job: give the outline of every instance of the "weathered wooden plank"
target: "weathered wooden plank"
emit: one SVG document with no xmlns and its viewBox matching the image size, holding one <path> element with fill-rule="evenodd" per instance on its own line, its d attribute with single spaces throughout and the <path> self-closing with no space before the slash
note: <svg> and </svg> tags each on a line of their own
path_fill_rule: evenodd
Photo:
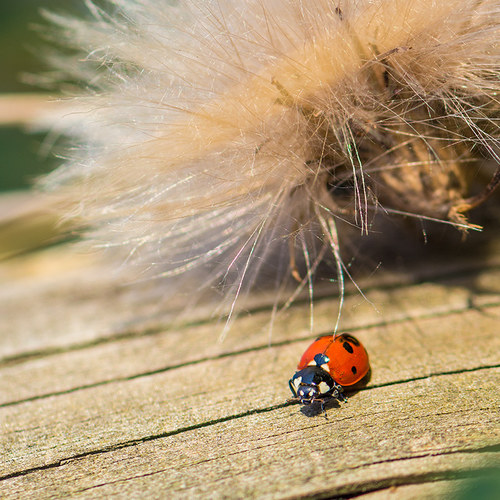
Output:
<svg viewBox="0 0 500 500">
<path fill-rule="evenodd" d="M 436 484 L 463 481 L 475 470 L 498 462 L 500 423 L 498 415 L 500 348 L 500 253 L 493 239 L 478 259 L 471 254 L 444 262 L 431 260 L 408 274 L 384 272 L 361 283 L 371 304 L 348 291 L 342 320 L 344 330 L 353 330 L 369 349 L 373 371 L 368 386 L 340 408 L 329 409 L 329 418 L 304 416 L 298 406 L 283 405 L 288 395 L 287 380 L 311 336 L 308 300 L 303 298 L 276 318 L 270 338 L 269 319 L 273 296 L 261 296 L 250 303 L 251 314 L 238 317 L 224 343 L 216 342 L 223 327 L 210 319 L 211 307 L 195 310 L 195 322 L 170 325 L 171 315 L 149 299 L 131 306 L 134 292 L 126 288 L 90 255 L 74 255 L 62 246 L 0 262 L 0 340 L 0 447 L 2 451 L 0 498 L 67 496 L 97 497 L 116 496 L 181 497 L 241 498 L 251 496 L 278 498 L 362 494 L 381 495 L 392 485 L 411 498 L 413 484 L 425 484 L 434 493 Z M 329 333 L 336 318 L 337 298 L 327 296 L 333 290 L 318 288 L 314 332 Z"/>
<path fill-rule="evenodd" d="M 416 288 L 403 288 L 386 292 L 385 301 L 388 307 L 384 317 L 388 319 L 381 323 L 377 316 L 369 315 L 374 310 L 365 306 L 364 315 L 356 315 L 346 322 L 349 331 L 359 331 L 362 317 L 370 329 L 359 334 L 376 358 L 378 383 L 385 383 L 397 377 L 404 378 L 447 370 L 448 365 L 458 369 L 475 368 L 478 357 L 485 365 L 499 363 L 500 357 L 493 347 L 498 344 L 497 324 L 500 313 L 493 296 L 489 296 L 490 306 L 484 304 L 481 311 L 471 309 L 466 291 L 433 285 L 423 285 Z M 268 319 L 267 312 L 240 318 L 223 344 L 216 342 L 221 328 L 213 324 L 205 324 L 187 329 L 160 331 L 155 334 L 119 340 L 0 366 L 0 405 L 60 393 L 107 382 L 117 381 L 163 371 L 188 364 L 244 352 L 248 350 L 262 351 L 267 349 L 269 337 L 266 327 Z M 272 346 L 286 342 L 300 342 L 297 353 L 305 346 L 311 335 L 303 321 L 308 312 L 306 306 L 296 306 L 288 316 L 288 321 L 281 321 L 275 325 L 272 337 Z M 324 301 L 317 307 L 318 323 L 327 333 L 330 320 L 327 313 L 336 306 L 334 300 Z M 430 295 L 442 306 L 431 306 L 419 312 L 419 304 L 424 304 Z M 402 362 L 412 355 L 413 349 L 417 349 L 419 355 L 410 363 Z M 415 309 L 410 312 L 403 309 L 401 303 L 410 302 Z M 393 365 L 394 351 L 401 366 L 395 371 Z M 439 352 L 433 352 L 430 346 L 440 346 Z M 414 316 L 411 321 L 403 321 L 410 313 Z M 384 348 L 383 343 L 391 343 L 391 349 Z M 460 348 L 449 348 L 460 341 Z M 476 331 L 479 324 L 482 330 L 480 336 Z M 441 326 L 444 321 L 447 326 L 445 330 Z M 445 305 L 455 313 L 446 311 Z M 432 317 L 425 319 L 428 312 Z M 490 277 L 500 276 L 498 272 Z M 397 307 L 391 310 L 391 304 Z"/>
<path fill-rule="evenodd" d="M 77 255 L 62 247 L 0 262 L 0 282 L 5 284 L 0 291 L 0 359 L 53 351 L 125 336 L 141 335 L 148 330 L 167 329 L 177 317 L 167 305 L 161 301 L 161 291 L 148 290 L 142 295 L 125 286 L 120 277 L 112 274 L 110 268 L 99 263 L 93 255 Z M 498 294 L 498 268 L 500 264 L 500 241 L 489 241 L 489 249 L 484 248 L 480 259 L 456 256 L 452 259 L 424 262 L 410 273 L 381 272 L 359 283 L 374 305 L 368 304 L 358 295 L 351 292 L 343 312 L 344 328 L 354 328 L 383 321 L 390 321 L 398 315 L 430 314 L 462 307 L 472 296 L 471 287 L 476 287 L 478 277 L 486 281 L 490 272 L 495 272 L 495 280 L 490 279 L 491 290 L 483 286 L 482 295 L 476 294 L 473 300 L 488 301 L 488 295 Z M 399 299 L 396 292 L 387 293 L 391 288 L 418 283 L 424 279 L 439 283 L 445 288 L 430 290 L 424 301 L 417 288 L 415 298 L 403 296 Z M 328 302 L 328 314 L 320 301 L 315 306 L 316 332 L 329 331 L 334 321 L 336 306 Z M 309 329 L 309 311 L 307 307 L 291 313 L 293 318 L 288 320 L 288 311 L 279 315 L 275 324 L 293 322 L 296 330 L 304 332 Z M 204 321 L 212 316 L 215 305 L 209 305 L 188 310 L 190 323 Z M 249 303 L 248 309 L 254 312 L 264 308 L 268 310 L 275 300 L 275 296 L 263 294 Z M 268 326 L 270 312 L 255 316 L 256 329 Z M 336 289 L 331 286 L 316 288 L 317 297 L 331 295 Z M 296 322 L 301 315 L 300 327 Z M 186 315 L 179 323 L 186 322 Z"/>
<path fill-rule="evenodd" d="M 109 275 L 109 269 L 97 265 L 89 256 L 76 258 L 64 248 L 57 248 L 0 265 L 0 280 L 10 285 L 0 288 L 0 316 L 4 319 L 0 324 L 0 359 L 26 355 L 93 343 L 100 340 L 126 336 L 140 336 L 146 331 L 168 329 L 173 317 L 168 311 L 162 312 L 162 303 L 155 303 L 155 296 L 132 302 L 133 290 L 122 288 Z M 366 295 L 371 304 L 356 294 L 347 296 L 342 318 L 343 329 L 351 329 L 383 322 L 389 322 L 409 316 L 430 315 L 469 308 L 471 299 L 477 305 L 498 301 L 500 282 L 500 270 L 495 263 L 484 262 L 482 269 L 467 273 L 464 269 L 454 277 L 447 276 L 445 282 L 433 284 L 421 284 L 415 287 L 394 284 L 390 286 L 366 289 Z M 272 334 L 272 341 L 288 340 L 295 331 L 299 337 L 304 337 L 310 329 L 309 320 L 310 311 L 307 300 L 278 315 Z M 337 305 L 334 300 L 327 298 L 316 302 L 314 310 L 315 332 L 322 333 L 330 330 L 335 320 Z M 270 329 L 270 313 L 268 307 L 261 313 L 255 311 L 247 322 L 255 332 L 263 330 L 268 337 Z M 211 312 L 209 307 L 192 311 L 193 321 L 206 321 Z M 208 331 L 220 333 L 222 326 L 209 326 Z M 210 340 L 202 343 L 210 346 L 215 335 L 208 333 Z M 23 277 L 19 268 L 30 271 L 28 277 Z M 471 288 L 477 291 L 474 295 Z"/>
<path fill-rule="evenodd" d="M 206 406 L 230 404 L 235 410 L 231 418 L 191 425 L 196 419 L 198 411 L 207 412 L 200 403 L 191 410 L 195 415 L 180 419 L 185 426 L 182 432 L 169 432 L 167 419 L 161 409 L 167 402 L 158 402 L 156 415 L 143 415 L 159 433 L 139 440 L 117 443 L 117 438 L 125 432 L 129 437 L 141 414 L 114 408 L 115 422 L 107 422 L 107 437 L 78 429 L 80 440 L 90 436 L 95 449 L 76 455 L 77 448 L 67 447 L 65 460 L 59 454 L 61 443 L 46 448 L 45 467 L 1 482 L 2 494 L 9 498 L 21 494 L 45 498 L 51 495 L 96 497 L 145 495 L 158 498 L 167 490 L 170 497 L 241 498 L 255 496 L 272 498 L 308 495 L 326 496 L 366 491 L 378 487 L 400 484 L 405 477 L 419 475 L 426 481 L 444 474 L 471 470 L 488 465 L 499 456 L 489 447 L 500 438 L 497 391 L 499 369 L 485 369 L 472 372 L 436 376 L 425 379 L 363 391 L 340 409 L 330 409 L 328 420 L 320 416 L 310 419 L 300 414 L 297 406 L 271 409 L 257 414 L 241 414 L 239 398 L 230 393 L 225 403 L 205 393 Z M 250 386 L 255 395 L 267 399 L 272 387 L 264 395 Z M 92 418 L 93 409 L 87 407 L 87 417 L 97 423 L 97 414 Z M 58 429 L 67 438 L 68 427 L 62 426 Z M 180 399 L 177 405 L 182 414 L 184 405 Z M 170 414 L 170 419 L 177 419 L 179 415 Z"/>
<path fill-rule="evenodd" d="M 118 379 L 112 383 L 78 390 L 78 384 L 72 392 L 0 408 L 2 424 L 2 446 L 9 451 L 2 465 L 1 474 L 42 466 L 67 457 L 97 450 L 96 443 L 110 446 L 188 427 L 196 426 L 233 415 L 280 405 L 288 397 L 287 378 L 293 372 L 296 361 L 308 342 L 290 344 L 213 359 L 130 379 Z M 452 371 L 461 372 L 500 364 L 500 337 L 496 334 L 500 311 L 499 307 L 488 309 L 484 312 L 471 310 L 466 313 L 395 324 L 390 328 L 379 326 L 359 334 L 371 354 L 373 373 L 370 386 L 380 386 Z M 132 353 L 121 361 L 134 365 L 137 360 Z M 93 436 L 92 440 L 82 439 L 82 436 Z M 116 359 L 111 359 L 109 365 L 116 365 Z M 34 449 L 29 443 L 39 443 Z M 451 347 L 455 344 L 459 343 L 457 350 Z"/>
<path fill-rule="evenodd" d="M 119 290 L 108 270 L 95 264 L 91 258 L 80 256 L 75 258 L 66 248 L 54 248 L 49 250 L 4 263 L 4 269 L 0 268 L 0 280 L 7 285 L 0 287 L 0 314 L 2 318 L 0 325 L 0 357 L 8 357 L 44 349 L 53 349 L 113 335 L 118 331 L 124 330 L 133 317 L 142 317 L 145 312 L 144 307 L 131 310 L 126 290 Z M 18 269 L 22 269 L 28 275 L 22 275 Z M 17 280 L 12 276 L 17 274 Z"/>
</svg>

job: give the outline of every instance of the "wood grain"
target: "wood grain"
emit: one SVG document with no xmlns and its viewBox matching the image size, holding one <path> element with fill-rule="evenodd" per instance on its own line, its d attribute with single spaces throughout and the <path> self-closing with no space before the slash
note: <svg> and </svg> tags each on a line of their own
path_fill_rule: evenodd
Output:
<svg viewBox="0 0 500 500">
<path fill-rule="evenodd" d="M 384 273 L 363 283 L 366 300 L 350 291 L 346 298 L 342 329 L 353 332 L 367 345 L 373 372 L 365 387 L 351 394 L 348 403 L 328 408 L 328 418 L 287 402 L 287 382 L 302 351 L 317 333 L 329 333 L 336 313 L 337 298 L 320 292 L 314 311 L 314 331 L 310 329 L 308 300 L 301 300 L 276 318 L 270 331 L 270 297 L 258 297 L 249 312 L 236 319 L 225 342 L 218 342 L 222 324 L 210 318 L 210 307 L 197 309 L 193 318 L 179 321 L 146 300 L 131 307 L 131 290 L 106 274 L 106 268 L 91 255 L 75 254 L 68 244 L 0 261 L 0 409 L 0 498 L 104 497 L 199 498 L 332 498 L 357 495 L 372 500 L 387 498 L 449 498 L 488 469 L 500 467 L 499 375 L 500 371 L 500 263 L 497 238 L 493 238 L 483 259 L 465 254 L 442 264 L 433 263 L 410 274 Z"/>
<path fill-rule="evenodd" d="M 28 473 L 4 480 L 1 485 L 13 494 L 29 492 L 37 497 L 54 494 L 71 495 L 94 489 L 99 496 L 114 494 L 137 495 L 149 487 L 181 496 L 211 495 L 236 497 L 317 494 L 334 491 L 338 494 L 351 494 L 383 485 L 401 483 L 401 476 L 442 479 L 448 474 L 465 475 L 498 459 L 498 452 L 490 451 L 492 440 L 498 440 L 498 408 L 495 396 L 499 369 L 441 376 L 364 391 L 340 409 L 330 409 L 328 421 L 322 417 L 308 418 L 300 414 L 297 407 L 275 408 L 253 414 L 251 410 L 241 411 L 244 404 L 228 397 L 224 406 L 231 406 L 234 413 L 226 418 L 206 420 L 217 413 L 212 398 L 205 407 L 197 406 L 184 416 L 184 402 L 177 400 L 178 414 L 173 413 L 164 400 L 159 403 L 154 418 L 150 413 L 134 414 L 133 407 L 126 413 L 123 406 L 115 409 L 113 422 L 90 417 L 93 408 L 82 409 L 82 421 L 91 422 L 86 433 L 81 426 L 67 420 L 77 437 L 76 443 L 63 426 L 58 431 L 72 442 L 62 448 L 61 438 L 44 443 L 27 439 L 25 445 L 36 442 L 36 456 L 23 457 L 23 466 L 33 459 L 39 464 Z M 157 430 L 158 434 L 133 438 L 134 428 L 148 425 Z M 199 413 L 203 413 L 203 424 L 195 423 Z M 83 440 L 89 446 L 85 452 L 81 447 Z"/>
</svg>

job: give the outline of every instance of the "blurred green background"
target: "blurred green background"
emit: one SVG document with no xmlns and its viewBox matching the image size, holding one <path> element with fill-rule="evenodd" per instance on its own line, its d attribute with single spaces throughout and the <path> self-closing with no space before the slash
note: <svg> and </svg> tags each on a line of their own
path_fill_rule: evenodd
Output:
<svg viewBox="0 0 500 500">
<path fill-rule="evenodd" d="M 63 12 L 85 11 L 84 0 L 0 0 L 0 40 L 2 67 L 0 74 L 0 95 L 7 93 L 45 92 L 44 90 L 27 83 L 24 75 L 40 73 L 47 69 L 41 54 L 48 43 L 42 40 L 35 27 L 46 24 L 40 13 L 41 9 Z M 58 161 L 51 152 L 41 154 L 41 148 L 45 134 L 31 134 L 21 126 L 10 126 L 0 125 L 0 192 L 29 188 L 35 178 L 57 165 Z"/>
</svg>

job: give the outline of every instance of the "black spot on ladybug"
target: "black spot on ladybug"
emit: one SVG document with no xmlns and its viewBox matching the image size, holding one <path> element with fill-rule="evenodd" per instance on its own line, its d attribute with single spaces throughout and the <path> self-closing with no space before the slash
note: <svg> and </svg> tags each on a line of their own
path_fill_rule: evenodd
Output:
<svg viewBox="0 0 500 500">
<path fill-rule="evenodd" d="M 360 346 L 360 342 L 354 337 L 348 334 L 343 334 L 342 337 L 347 341 L 351 343 L 356 346 Z"/>
<path fill-rule="evenodd" d="M 347 342 L 343 342 L 343 346 L 345 350 L 351 354 L 353 353 L 353 347 Z"/>
<path fill-rule="evenodd" d="M 351 370 L 353 374 L 356 374 L 357 372 L 357 370 L 355 366 L 352 366 Z"/>
</svg>

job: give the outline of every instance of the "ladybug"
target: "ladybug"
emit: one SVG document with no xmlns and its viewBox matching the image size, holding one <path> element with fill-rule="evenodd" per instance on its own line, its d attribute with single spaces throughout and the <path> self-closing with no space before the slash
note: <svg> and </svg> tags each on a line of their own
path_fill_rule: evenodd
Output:
<svg viewBox="0 0 500 500">
<path fill-rule="evenodd" d="M 330 374 L 334 381 L 343 386 L 349 386 L 353 385 L 362 379 L 368 372 L 370 367 L 367 353 L 361 342 L 347 332 L 339 335 L 328 335 L 319 337 L 309 346 L 300 359 L 297 370 L 303 370 L 307 365 L 318 364 L 313 360 L 319 352 L 328 358 L 327 366 L 323 367 Z"/>
<path fill-rule="evenodd" d="M 324 403 L 332 398 L 341 401 L 347 400 L 343 395 L 344 387 L 353 385 L 360 381 L 368 372 L 370 367 L 367 353 L 362 344 L 350 334 L 345 333 L 338 335 L 328 335 L 319 337 L 309 346 L 300 359 L 296 372 L 289 382 L 290 389 L 294 397 L 291 401 L 298 401 L 303 404 L 307 405 L 317 402 L 321 402 L 321 407 L 324 412 Z"/>
</svg>

